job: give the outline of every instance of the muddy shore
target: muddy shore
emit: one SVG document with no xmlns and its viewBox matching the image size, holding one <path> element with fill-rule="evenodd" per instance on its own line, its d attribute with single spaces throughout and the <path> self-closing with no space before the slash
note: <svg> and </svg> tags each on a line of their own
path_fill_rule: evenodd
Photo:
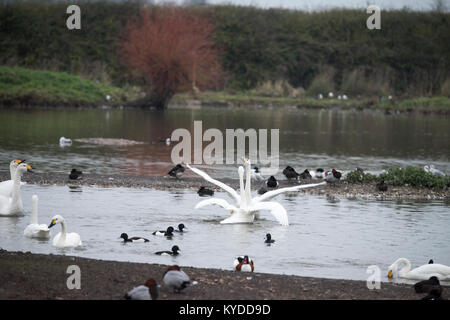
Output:
<svg viewBox="0 0 450 320">
<path fill-rule="evenodd" d="M 160 300 L 263 300 L 267 299 L 288 300 L 318 299 L 407 300 L 419 300 L 426 294 L 416 294 L 411 285 L 382 282 L 380 290 L 369 290 L 365 281 L 327 279 L 295 276 L 258 273 L 241 273 L 227 270 L 181 267 L 190 277 L 191 281 L 198 281 L 196 285 L 189 287 L 183 292 L 179 294 L 171 292 L 163 283 L 162 278 L 167 265 L 108 261 L 60 255 L 47 255 L 5 251 L 0 249 L 0 299 L 51 299 L 64 300 L 81 299 L 98 300 L 123 299 L 124 294 L 133 287 L 144 283 L 147 278 L 153 277 L 160 286 Z M 66 283 L 70 274 L 66 273 L 68 265 L 78 265 L 81 273 L 81 289 L 68 290 Z M 444 287 L 443 298 L 447 299 L 448 287 Z"/>
<path fill-rule="evenodd" d="M 24 175 L 22 180 L 30 184 L 54 185 L 67 186 L 75 188 L 79 186 L 116 187 L 148 188 L 162 190 L 172 190 L 187 189 L 197 191 L 200 186 L 205 186 L 219 192 L 220 189 L 201 178 L 193 177 L 184 177 L 177 179 L 167 176 L 160 177 L 154 176 L 136 176 L 114 175 L 84 174 L 81 180 L 68 180 L 68 174 L 56 173 L 44 173 L 34 172 Z M 436 200 L 442 200 L 449 204 L 450 201 L 450 189 L 438 191 L 422 188 L 404 187 L 406 186 L 398 187 L 390 186 L 386 192 L 381 192 L 376 189 L 375 183 L 356 184 L 345 181 L 341 181 L 335 185 L 327 185 L 301 190 L 300 193 L 328 196 L 333 200 L 333 196 L 338 198 L 361 199 L 392 200 L 421 200 L 425 201 Z M 236 189 L 239 187 L 239 180 L 226 178 L 220 180 Z M 9 171 L 0 171 L 0 181 L 9 180 Z M 297 185 L 294 182 L 290 183 L 286 180 L 279 180 L 280 187 L 285 187 Z M 253 182 L 252 189 L 257 190 L 264 184 L 262 183 Z M 321 180 L 306 180 L 300 183 L 317 183 Z"/>
</svg>

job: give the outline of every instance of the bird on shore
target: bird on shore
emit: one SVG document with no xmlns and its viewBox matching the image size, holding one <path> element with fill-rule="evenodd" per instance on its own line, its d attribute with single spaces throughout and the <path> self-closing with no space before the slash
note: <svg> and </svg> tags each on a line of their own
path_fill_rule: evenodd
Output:
<svg viewBox="0 0 450 320">
<path fill-rule="evenodd" d="M 441 280 L 445 279 L 450 278 L 450 267 L 445 265 L 439 264 L 426 264 L 411 270 L 411 264 L 409 260 L 405 258 L 398 258 L 388 269 L 388 278 L 392 280 L 394 273 L 398 273 L 399 277 L 408 279 L 429 280 L 430 277 L 434 276 Z M 399 271 L 398 268 L 401 264 L 403 266 Z"/>
<path fill-rule="evenodd" d="M 254 263 L 247 255 L 236 258 L 234 261 L 234 265 L 235 271 L 246 272 L 253 272 L 254 270 Z"/>
<path fill-rule="evenodd" d="M 139 237 L 131 237 L 130 239 L 126 233 L 122 233 L 120 237 L 120 238 L 124 240 L 123 242 L 125 243 L 126 242 L 140 243 L 145 242 L 149 242 L 149 240 L 145 238 Z"/>
<path fill-rule="evenodd" d="M 72 140 L 68 138 L 62 137 L 60 137 L 59 144 L 61 147 L 70 146 L 72 145 Z"/>
<path fill-rule="evenodd" d="M 170 226 L 166 229 L 166 231 L 162 230 L 158 231 L 155 231 L 151 234 L 153 235 L 160 236 L 164 236 L 169 237 L 173 236 L 174 228 L 171 226 Z"/>
<path fill-rule="evenodd" d="M 312 175 L 310 173 L 308 169 L 305 169 L 299 176 L 299 178 L 304 179 L 312 179 Z"/>
<path fill-rule="evenodd" d="M 180 164 L 178 164 L 174 167 L 168 172 L 169 176 L 170 176 L 174 177 L 178 179 L 184 174 L 185 170 L 185 168 Z"/>
<path fill-rule="evenodd" d="M 421 300 L 443 300 L 442 296 L 441 298 L 442 291 L 442 287 L 441 286 L 441 290 L 435 289 L 431 290 L 428 295 L 422 298 Z"/>
<path fill-rule="evenodd" d="M 188 275 L 183 271 L 182 271 L 178 265 L 175 265 L 168 267 L 164 274 L 163 280 L 165 284 L 168 288 L 173 290 L 173 292 L 178 293 L 182 290 L 191 285 L 190 279 Z"/>
<path fill-rule="evenodd" d="M 157 255 L 170 255 L 174 256 L 178 255 L 181 251 L 177 245 L 174 245 L 171 249 L 171 251 L 160 251 L 154 253 Z"/>
<path fill-rule="evenodd" d="M 289 166 L 287 166 L 282 172 L 284 176 L 289 180 L 287 181 L 291 181 L 291 179 L 298 179 L 299 173 L 297 173 L 293 167 Z"/>
<path fill-rule="evenodd" d="M 447 175 L 441 171 L 437 169 L 436 169 L 434 165 L 429 165 L 431 166 L 426 165 L 425 167 L 424 165 L 424 171 L 429 172 L 427 173 L 432 173 L 434 175 L 444 177 Z"/>
<path fill-rule="evenodd" d="M 387 185 L 384 181 L 385 180 L 381 180 L 380 182 L 376 184 L 377 191 L 378 190 L 384 192 L 388 190 L 388 186 Z"/>
<path fill-rule="evenodd" d="M 128 300 L 157 300 L 159 293 L 156 281 L 152 278 L 149 278 L 144 284 L 134 288 L 131 290 L 126 294 L 125 294 L 124 298 Z"/>
<path fill-rule="evenodd" d="M 429 293 L 432 291 L 430 290 L 435 290 L 442 291 L 442 287 L 440 285 L 439 279 L 435 276 L 431 276 L 428 280 L 424 280 L 414 284 L 414 289 L 416 293 Z"/>
<path fill-rule="evenodd" d="M 331 171 L 326 171 L 325 174 L 325 178 L 326 182 L 335 184 L 334 183 L 338 181 L 339 181 L 342 175 L 342 173 L 338 171 L 333 168 Z"/>
<path fill-rule="evenodd" d="M 267 244 L 270 244 L 275 242 L 274 238 L 273 240 L 270 233 L 267 233 L 265 239 L 265 241 L 263 241 Z"/>
<path fill-rule="evenodd" d="M 187 227 L 182 223 L 181 222 L 178 226 L 178 229 L 174 231 L 177 232 L 182 233 L 185 231 L 182 229 L 187 229 Z"/>
<path fill-rule="evenodd" d="M 254 167 L 251 171 L 251 179 L 259 181 L 261 181 L 265 180 L 263 176 L 262 176 L 260 171 L 258 167 Z"/>
<path fill-rule="evenodd" d="M 201 186 L 198 191 L 199 196 L 212 196 L 214 195 L 214 191 L 203 186 Z"/>
<path fill-rule="evenodd" d="M 274 176 L 270 176 L 268 180 L 266 182 L 266 186 L 269 188 L 277 188 L 279 184 L 275 177 Z"/>
<path fill-rule="evenodd" d="M 76 180 L 83 174 L 81 170 L 80 172 L 79 170 L 73 168 L 71 171 L 71 173 L 69 175 L 69 179 L 74 180 Z"/>
</svg>

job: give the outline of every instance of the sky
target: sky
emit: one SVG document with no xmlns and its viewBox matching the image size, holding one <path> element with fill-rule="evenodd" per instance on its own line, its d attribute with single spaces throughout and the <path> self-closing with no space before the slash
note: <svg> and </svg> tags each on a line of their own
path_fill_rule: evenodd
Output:
<svg viewBox="0 0 450 320">
<path fill-rule="evenodd" d="M 379 6 L 381 10 L 386 9 L 401 9 L 406 7 L 412 10 L 430 10 L 433 6 L 436 0 L 206 0 L 211 4 L 222 4 L 249 5 L 265 8 L 276 7 L 280 8 L 304 10 L 306 11 L 330 9 L 335 7 L 356 8 L 366 8 L 370 5 L 375 5 Z M 450 7 L 450 0 L 442 0 L 445 4 L 447 11 Z M 164 2 L 167 0 L 158 0 L 155 2 Z M 174 2 L 182 2 L 182 0 L 178 0 Z"/>
</svg>

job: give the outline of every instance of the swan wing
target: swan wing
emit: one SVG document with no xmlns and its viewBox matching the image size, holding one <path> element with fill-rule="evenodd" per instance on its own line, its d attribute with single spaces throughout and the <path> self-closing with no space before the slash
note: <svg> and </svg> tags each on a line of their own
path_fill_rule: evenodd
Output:
<svg viewBox="0 0 450 320">
<path fill-rule="evenodd" d="M 7 181 L 0 182 L 0 195 L 5 195 L 3 196 L 11 197 L 13 189 L 13 180 L 5 180 Z"/>
<path fill-rule="evenodd" d="M 439 264 L 427 264 L 416 268 L 410 271 L 410 273 L 415 274 L 420 274 L 425 275 L 425 278 L 428 279 L 432 276 L 436 276 L 441 280 L 445 279 L 446 278 L 450 278 L 450 267 L 445 265 Z"/>
<path fill-rule="evenodd" d="M 229 211 L 237 211 L 237 208 L 234 206 L 229 204 L 226 200 L 218 198 L 211 198 L 199 202 L 195 207 L 195 209 L 198 209 L 208 205 L 217 205 Z"/>
<path fill-rule="evenodd" d="M 192 167 L 188 164 L 185 165 L 194 172 L 202 177 L 207 181 L 211 183 L 216 185 L 224 190 L 233 197 L 238 204 L 240 203 L 241 199 L 241 198 L 235 190 L 229 186 L 219 181 L 212 178 L 206 173 L 196 168 Z"/>
<path fill-rule="evenodd" d="M 279 195 L 280 194 L 288 192 L 293 192 L 297 191 L 301 189 L 310 188 L 326 184 L 326 182 L 322 182 L 320 183 L 310 184 L 300 185 L 292 187 L 283 188 L 267 192 L 260 196 L 252 199 L 252 202 L 256 203 L 272 199 L 274 197 Z"/>
<path fill-rule="evenodd" d="M 249 208 L 250 211 L 256 211 L 265 210 L 270 211 L 270 212 L 276 219 L 280 224 L 284 226 L 288 226 L 289 225 L 287 213 L 283 206 L 277 202 L 257 202 L 259 203 L 252 204 Z"/>
</svg>

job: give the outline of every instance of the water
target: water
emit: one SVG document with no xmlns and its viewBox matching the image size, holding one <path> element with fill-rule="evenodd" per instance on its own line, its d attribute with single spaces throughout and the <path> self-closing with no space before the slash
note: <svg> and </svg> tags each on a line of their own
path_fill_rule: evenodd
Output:
<svg viewBox="0 0 450 320">
<path fill-rule="evenodd" d="M 427 263 L 431 258 L 437 263 L 450 265 L 450 217 L 448 205 L 441 201 L 415 202 L 368 201 L 343 199 L 336 203 L 327 202 L 326 197 L 301 194 L 293 196 L 283 195 L 276 198 L 287 210 L 291 226 L 281 227 L 269 213 L 261 213 L 261 219 L 252 224 L 220 225 L 220 221 L 229 215 L 221 208 L 211 207 L 195 210 L 194 205 L 202 199 L 193 190 L 165 191 L 147 189 L 83 187 L 74 193 L 67 187 L 57 186 L 27 185 L 22 188 L 22 197 L 26 213 L 22 217 L 0 217 L 0 247 L 9 250 L 29 251 L 36 253 L 66 254 L 98 259 L 152 263 L 171 264 L 232 270 L 232 264 L 235 256 L 246 254 L 253 258 L 257 272 L 343 279 L 367 280 L 366 268 L 370 265 L 378 265 L 381 269 L 382 281 L 387 281 L 387 267 L 399 257 L 407 257 L 414 267 Z M 53 247 L 50 241 L 42 241 L 25 238 L 22 233 L 28 223 L 31 209 L 31 197 L 34 193 L 39 195 L 39 222 L 49 224 L 53 215 L 62 214 L 68 222 L 68 232 L 78 232 L 81 236 L 84 246 L 74 249 L 58 249 Z M 153 231 L 165 229 L 170 225 L 175 227 L 182 222 L 189 228 L 185 234 L 177 234 L 170 240 L 150 235 Z M 125 244 L 118 238 L 123 231 L 130 236 L 142 236 L 150 239 L 150 243 Z M 168 250 L 175 244 L 181 248 L 181 255 L 174 257 L 153 255 L 155 251 Z M 271 233 L 276 242 L 269 246 L 264 244 L 265 233 Z M 52 237 L 61 230 L 58 224 L 52 231 Z M 216 193 L 217 197 L 230 200 L 224 193 Z"/>
<path fill-rule="evenodd" d="M 450 150 L 449 146 L 450 130 L 448 117 L 440 115 L 386 115 L 381 112 L 362 111 L 263 109 L 258 110 L 217 108 L 203 108 L 199 110 L 183 109 L 170 109 L 163 112 L 142 110 L 96 109 L 38 109 L 16 110 L 0 109 L 0 158 L 1 170 L 8 170 L 8 164 L 12 158 L 25 158 L 38 171 L 68 172 L 73 167 L 89 172 L 101 174 L 121 174 L 151 176 L 165 175 L 173 165 L 170 155 L 174 144 L 167 146 L 163 143 L 151 144 L 147 142 L 171 136 L 172 131 L 178 128 L 186 128 L 193 134 L 194 120 L 202 120 L 204 131 L 210 128 L 217 128 L 223 132 L 227 129 L 280 129 L 280 168 L 290 165 L 301 171 L 305 168 L 334 167 L 343 170 L 353 170 L 356 166 L 376 172 L 393 166 L 415 165 L 420 167 L 433 162 L 437 168 L 450 173 Z M 72 138 L 123 138 L 147 143 L 130 146 L 104 146 L 75 142 L 71 147 L 60 148 L 58 142 L 61 136 Z M 215 177 L 220 178 L 235 174 L 235 166 L 218 165 L 213 167 Z M 282 178 L 281 171 L 275 177 Z M 206 171 L 213 168 L 205 166 Z"/>
</svg>

